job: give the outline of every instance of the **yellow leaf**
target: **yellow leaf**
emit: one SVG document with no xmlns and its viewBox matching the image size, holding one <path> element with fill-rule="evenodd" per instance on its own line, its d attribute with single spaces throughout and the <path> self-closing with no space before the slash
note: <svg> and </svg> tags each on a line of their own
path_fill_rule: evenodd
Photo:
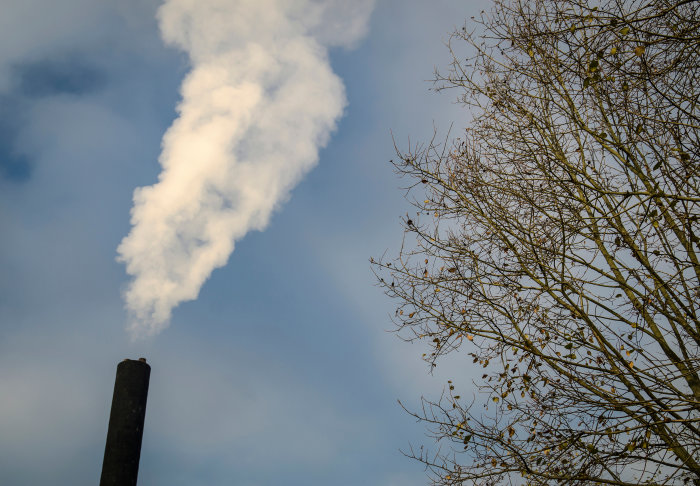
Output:
<svg viewBox="0 0 700 486">
<path fill-rule="evenodd" d="M 634 52 L 636 56 L 640 57 L 644 54 L 645 50 L 645 46 L 637 46 L 634 50 Z"/>
<path fill-rule="evenodd" d="M 471 341 L 473 341 L 474 336 L 472 335 L 467 335 L 467 339 Z"/>
<path fill-rule="evenodd" d="M 617 53 L 617 47 L 612 47 L 610 53 L 611 54 L 613 55 Z"/>
</svg>

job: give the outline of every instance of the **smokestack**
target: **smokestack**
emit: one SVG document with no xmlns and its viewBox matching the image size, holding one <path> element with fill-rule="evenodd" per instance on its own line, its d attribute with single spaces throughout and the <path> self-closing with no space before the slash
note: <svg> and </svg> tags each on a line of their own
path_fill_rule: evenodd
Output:
<svg viewBox="0 0 700 486">
<path fill-rule="evenodd" d="M 151 369 L 144 357 L 137 360 L 124 359 L 117 367 L 116 377 L 106 443 L 100 486 L 136 486 L 140 456 L 150 374 Z"/>
</svg>

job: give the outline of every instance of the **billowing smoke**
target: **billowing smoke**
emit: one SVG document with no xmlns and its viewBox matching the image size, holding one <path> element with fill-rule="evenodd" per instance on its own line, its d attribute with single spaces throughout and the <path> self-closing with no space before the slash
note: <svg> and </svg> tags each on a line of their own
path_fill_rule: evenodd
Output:
<svg viewBox="0 0 700 486">
<path fill-rule="evenodd" d="M 133 226 L 118 248 L 118 260 L 126 263 L 127 272 L 133 277 L 124 295 L 129 317 L 128 329 L 134 337 L 152 335 L 167 327 L 173 308 L 181 302 L 196 299 L 201 287 L 214 269 L 223 266 L 234 249 L 234 242 L 251 230 L 262 230 L 268 223 L 272 212 L 287 198 L 291 189 L 317 162 L 319 148 L 326 144 L 346 103 L 342 82 L 331 70 L 326 49 L 330 46 L 349 46 L 364 35 L 374 0 L 166 0 L 158 12 L 162 37 L 168 43 L 184 50 L 189 56 L 192 68 L 182 83 L 178 117 L 164 136 L 159 160 L 163 169 L 155 185 L 135 189 L 131 221 Z"/>
</svg>

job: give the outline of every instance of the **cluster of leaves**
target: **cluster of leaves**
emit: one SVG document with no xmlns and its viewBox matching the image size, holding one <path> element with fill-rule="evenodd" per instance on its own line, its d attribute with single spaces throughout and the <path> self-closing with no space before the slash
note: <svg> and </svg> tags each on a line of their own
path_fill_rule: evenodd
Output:
<svg viewBox="0 0 700 486">
<path fill-rule="evenodd" d="M 395 321 L 403 338 L 426 340 L 433 349 L 423 357 L 434 366 L 442 355 L 461 349 L 484 374 L 474 384 L 482 393 L 467 404 L 449 382 L 446 395 L 436 401 L 426 401 L 421 412 L 410 412 L 430 424 L 431 435 L 443 446 L 437 453 L 409 453 L 427 465 L 435 484 L 496 483 L 647 484 L 690 481 L 700 484 L 700 237 L 699 144 L 700 14 L 698 2 L 661 0 L 602 0 L 598 5 L 576 0 L 497 1 L 491 13 L 483 15 L 475 32 L 463 28 L 451 37 L 454 60 L 447 75 L 436 74 L 437 89 L 459 89 L 459 100 L 473 112 L 473 121 L 457 140 L 408 148 L 394 165 L 409 180 L 417 215 L 404 221 L 407 239 L 395 261 L 372 260 L 381 283 L 399 303 Z M 468 45 L 474 53 L 465 59 L 457 54 L 458 43 Z"/>
</svg>

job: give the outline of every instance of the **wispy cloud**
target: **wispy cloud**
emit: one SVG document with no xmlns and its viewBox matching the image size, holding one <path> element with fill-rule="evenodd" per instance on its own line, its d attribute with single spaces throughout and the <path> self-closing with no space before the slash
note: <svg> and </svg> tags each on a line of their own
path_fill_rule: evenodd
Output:
<svg viewBox="0 0 700 486">
<path fill-rule="evenodd" d="M 156 334 L 167 326 L 173 308 L 183 301 L 193 300 L 213 270 L 226 264 L 236 241 L 252 230 L 263 230 L 273 211 L 288 197 L 290 189 L 317 163 L 319 148 L 326 144 L 346 104 L 343 85 L 329 65 L 327 50 L 328 46 L 350 46 L 363 36 L 374 1 L 310 0 L 167 0 L 158 13 L 163 40 L 187 52 L 192 66 L 182 85 L 177 118 L 163 138 L 160 160 L 163 169 L 156 184 L 135 190 L 131 232 L 119 245 L 118 255 L 133 278 L 124 294 L 130 318 L 128 329 L 134 337 Z"/>
</svg>

